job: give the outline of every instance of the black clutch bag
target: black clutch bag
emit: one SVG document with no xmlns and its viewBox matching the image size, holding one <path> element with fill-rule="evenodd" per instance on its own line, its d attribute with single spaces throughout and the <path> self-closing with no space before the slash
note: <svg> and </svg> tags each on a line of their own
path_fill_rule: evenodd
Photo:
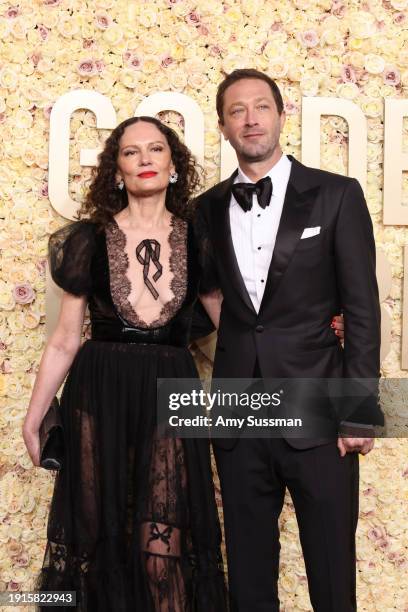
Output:
<svg viewBox="0 0 408 612">
<path fill-rule="evenodd" d="M 62 466 L 64 451 L 63 431 L 58 398 L 54 396 L 48 411 L 44 417 L 39 430 L 40 448 L 40 466 L 49 470 L 60 470 Z"/>
</svg>

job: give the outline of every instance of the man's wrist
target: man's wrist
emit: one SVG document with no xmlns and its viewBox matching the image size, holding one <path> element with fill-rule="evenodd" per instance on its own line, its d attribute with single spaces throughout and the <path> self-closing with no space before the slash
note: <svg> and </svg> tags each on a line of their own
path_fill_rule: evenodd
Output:
<svg viewBox="0 0 408 612">
<path fill-rule="evenodd" d="M 339 437 L 374 437 L 374 425 L 370 424 L 359 423 L 347 421 L 341 421 L 339 427 Z"/>
</svg>

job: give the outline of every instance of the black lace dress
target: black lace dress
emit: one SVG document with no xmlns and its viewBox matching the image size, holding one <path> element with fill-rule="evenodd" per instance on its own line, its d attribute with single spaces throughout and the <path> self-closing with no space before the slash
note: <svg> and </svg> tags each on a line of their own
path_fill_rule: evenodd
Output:
<svg viewBox="0 0 408 612">
<path fill-rule="evenodd" d="M 40 590 L 76 590 L 77 610 L 91 612 L 221 612 L 227 609 L 220 551 L 220 530 L 214 497 L 208 441 L 159 438 L 156 434 L 156 378 L 196 378 L 197 371 L 187 346 L 200 273 L 193 230 L 189 224 L 174 217 L 168 242 L 169 269 L 173 274 L 168 286 L 173 296 L 163 307 L 157 319 L 148 325 L 139 318 L 128 299 L 131 290 L 129 258 L 125 252 L 126 236 L 114 221 L 102 232 L 88 221 L 77 222 L 58 231 L 50 238 L 50 267 L 54 281 L 67 292 L 87 296 L 90 312 L 92 339 L 85 342 L 75 357 L 64 387 L 61 402 L 66 448 L 64 467 L 57 476 L 50 511 L 44 564 L 37 586 Z"/>
</svg>

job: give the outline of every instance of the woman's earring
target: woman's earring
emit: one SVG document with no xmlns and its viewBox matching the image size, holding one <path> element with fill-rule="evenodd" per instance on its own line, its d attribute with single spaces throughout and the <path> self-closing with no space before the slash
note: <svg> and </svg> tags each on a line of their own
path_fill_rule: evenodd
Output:
<svg viewBox="0 0 408 612">
<path fill-rule="evenodd" d="M 171 184 L 175 184 L 176 183 L 178 179 L 178 175 L 177 172 L 173 172 L 170 176 L 169 181 Z"/>
<path fill-rule="evenodd" d="M 117 188 L 122 191 L 124 187 L 124 182 L 122 178 L 118 184 L 117 182 Z"/>
</svg>

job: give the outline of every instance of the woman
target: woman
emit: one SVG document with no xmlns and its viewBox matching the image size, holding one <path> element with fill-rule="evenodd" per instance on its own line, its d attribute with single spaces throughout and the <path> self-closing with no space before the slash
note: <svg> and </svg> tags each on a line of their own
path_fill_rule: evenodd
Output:
<svg viewBox="0 0 408 612">
<path fill-rule="evenodd" d="M 188 345 L 193 306 L 198 294 L 199 267 L 191 224 L 191 197 L 200 180 L 191 155 L 172 130 L 155 119 L 144 117 L 128 119 L 118 126 L 108 138 L 79 220 L 57 231 L 50 239 L 50 266 L 53 279 L 64 290 L 59 321 L 43 355 L 23 429 L 24 438 L 34 465 L 39 465 L 39 427 L 47 408 L 69 370 L 61 400 L 66 452 L 63 469 L 57 475 L 48 526 L 48 540 L 43 569 L 38 586 L 40 590 L 76 590 L 78 611 L 221 612 L 226 609 L 218 517 L 214 498 L 208 442 L 204 440 L 159 439 L 156 435 L 156 378 L 196 378 L 197 372 Z M 79 346 L 86 305 L 90 310 L 92 339 Z"/>
</svg>

